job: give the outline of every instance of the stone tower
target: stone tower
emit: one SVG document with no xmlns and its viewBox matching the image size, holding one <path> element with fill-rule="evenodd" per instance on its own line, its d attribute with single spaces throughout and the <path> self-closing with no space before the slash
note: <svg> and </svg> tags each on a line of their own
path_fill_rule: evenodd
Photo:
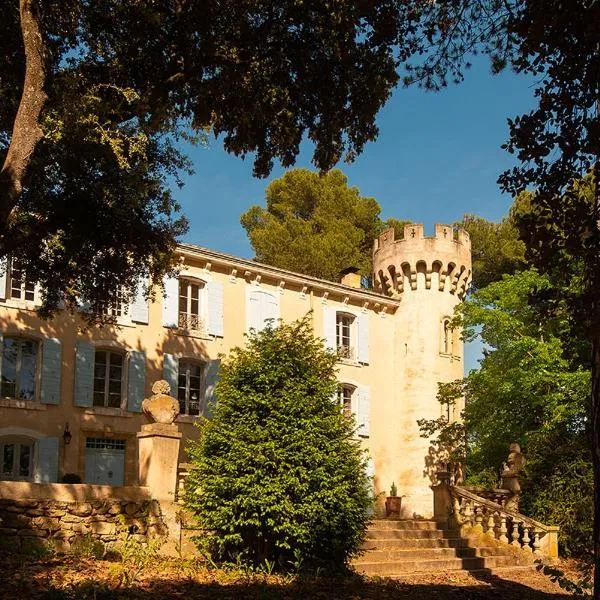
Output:
<svg viewBox="0 0 600 600">
<path fill-rule="evenodd" d="M 471 245 L 468 233 L 460 228 L 456 233 L 451 226 L 436 224 L 434 237 L 424 236 L 423 224 L 405 225 L 403 239 L 395 240 L 393 228 L 385 230 L 374 243 L 373 260 L 375 290 L 401 300 L 401 305 L 395 316 L 394 372 L 390 374 L 394 388 L 393 405 L 386 407 L 389 416 L 388 431 L 377 443 L 383 445 L 375 455 L 387 457 L 376 468 L 379 474 L 377 484 L 385 491 L 393 480 L 397 485 L 399 494 L 404 495 L 402 516 L 431 516 L 433 509 L 431 489 L 438 463 L 443 458 L 436 455 L 428 440 L 420 437 L 417 419 L 431 419 L 445 416 L 451 419 L 457 418 L 462 407 L 457 405 L 447 415 L 436 398 L 438 382 L 446 382 L 462 378 L 464 374 L 463 344 L 460 333 L 449 326 L 456 305 L 463 299 L 471 279 Z"/>
</svg>

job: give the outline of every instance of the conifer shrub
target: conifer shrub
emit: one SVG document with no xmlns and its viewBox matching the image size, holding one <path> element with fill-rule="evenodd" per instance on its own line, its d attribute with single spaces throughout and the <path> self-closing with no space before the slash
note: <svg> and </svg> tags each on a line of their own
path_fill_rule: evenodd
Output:
<svg viewBox="0 0 600 600">
<path fill-rule="evenodd" d="M 211 419 L 202 421 L 200 439 L 189 446 L 190 460 L 198 467 L 191 471 L 187 486 L 186 505 L 196 516 L 200 527 L 210 533 L 198 539 L 199 546 L 217 563 L 230 562 L 254 566 L 273 565 L 279 570 L 342 570 L 359 551 L 363 541 L 373 500 L 370 480 L 365 473 L 365 456 L 354 436 L 355 422 L 344 418 L 336 401 L 336 356 L 324 350 L 322 340 L 313 337 L 309 317 L 300 321 L 250 334 L 245 347 L 234 349 L 222 364 L 216 394 L 218 400 Z"/>
</svg>

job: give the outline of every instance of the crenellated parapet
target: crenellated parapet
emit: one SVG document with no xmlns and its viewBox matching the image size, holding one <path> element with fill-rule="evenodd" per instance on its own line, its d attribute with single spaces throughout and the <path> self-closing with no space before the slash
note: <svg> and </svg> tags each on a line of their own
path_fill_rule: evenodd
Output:
<svg viewBox="0 0 600 600">
<path fill-rule="evenodd" d="M 404 239 L 395 240 L 394 228 L 387 229 L 375 240 L 373 252 L 374 284 L 376 291 L 394 297 L 398 297 L 406 292 L 424 289 L 450 293 L 462 300 L 471 282 L 471 244 L 468 232 L 463 229 L 455 230 L 451 225 L 435 224 L 435 236 L 425 236 L 422 224 L 411 224 L 404 227 Z"/>
</svg>

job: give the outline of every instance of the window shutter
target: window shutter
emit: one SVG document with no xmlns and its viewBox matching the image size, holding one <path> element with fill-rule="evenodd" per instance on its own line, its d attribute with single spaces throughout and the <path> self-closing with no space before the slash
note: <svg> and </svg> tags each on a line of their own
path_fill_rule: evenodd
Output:
<svg viewBox="0 0 600 600">
<path fill-rule="evenodd" d="M 171 395 L 177 399 L 178 375 L 178 360 L 173 354 L 164 353 L 163 358 L 163 379 L 167 381 L 171 388 Z"/>
<path fill-rule="evenodd" d="M 175 328 L 178 327 L 178 311 L 179 281 L 177 277 L 172 277 L 166 276 L 163 281 L 165 297 L 163 299 L 163 327 Z"/>
<path fill-rule="evenodd" d="M 91 407 L 93 404 L 93 388 L 94 358 L 95 352 L 94 347 L 90 342 L 84 341 L 80 341 L 76 343 L 75 354 L 76 352 L 75 391 L 75 405 L 83 407 Z"/>
<path fill-rule="evenodd" d="M 369 315 L 368 314 L 361 314 L 358 318 L 358 360 L 360 363 L 367 364 L 369 363 Z"/>
<path fill-rule="evenodd" d="M 336 352 L 337 348 L 336 335 L 336 310 L 331 307 L 325 307 L 323 310 L 323 320 L 324 342 L 326 348 Z"/>
<path fill-rule="evenodd" d="M 0 299 L 5 299 L 6 297 L 7 280 L 8 274 L 8 261 L 6 256 L 0 259 Z"/>
<path fill-rule="evenodd" d="M 146 277 L 142 277 L 138 283 L 135 296 L 132 300 L 130 310 L 131 320 L 138 323 L 148 324 L 149 320 L 149 313 L 148 300 L 145 295 L 147 293 L 149 286 L 149 279 Z"/>
<path fill-rule="evenodd" d="M 266 293 L 262 293 L 262 314 L 263 328 L 268 324 L 275 328 L 278 325 L 279 311 L 279 304 L 276 296 Z"/>
<path fill-rule="evenodd" d="M 223 337 L 224 333 L 224 310 L 223 285 L 217 281 L 212 281 L 207 284 L 208 308 L 208 325 L 207 330 L 209 334 L 219 337 Z"/>
<path fill-rule="evenodd" d="M 216 405 L 217 399 L 215 391 L 217 382 L 221 360 L 220 359 L 210 360 L 206 368 L 205 377 L 205 401 L 204 416 L 207 418 L 211 418 Z"/>
<path fill-rule="evenodd" d="M 58 481 L 59 437 L 47 437 L 39 439 L 38 444 L 37 462 L 34 478 L 35 483 L 54 483 Z"/>
<path fill-rule="evenodd" d="M 61 341 L 55 338 L 48 338 L 43 341 L 42 362 L 41 391 L 41 402 L 47 404 L 52 404 L 56 405 L 60 403 L 60 395 L 61 369 L 62 365 L 61 356 Z"/>
<path fill-rule="evenodd" d="M 146 357 L 144 351 L 131 351 L 129 354 L 127 395 L 127 407 L 129 411 L 136 412 L 141 412 L 141 405 L 145 394 L 146 372 Z"/>
<path fill-rule="evenodd" d="M 359 386 L 358 390 L 357 425 L 358 423 L 357 434 L 362 437 L 370 437 L 370 386 Z"/>
<path fill-rule="evenodd" d="M 251 291 L 248 296 L 247 311 L 247 330 L 254 329 L 259 332 L 262 328 L 263 321 L 262 314 L 262 305 L 259 293 L 256 291 Z"/>
</svg>

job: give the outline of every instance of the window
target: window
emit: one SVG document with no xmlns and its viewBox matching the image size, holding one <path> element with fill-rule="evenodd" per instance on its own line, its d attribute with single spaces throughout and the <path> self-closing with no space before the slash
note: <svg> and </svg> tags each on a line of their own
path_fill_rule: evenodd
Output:
<svg viewBox="0 0 600 600">
<path fill-rule="evenodd" d="M 183 279 L 179 283 L 179 309 L 178 326 L 183 329 L 197 331 L 204 330 L 204 322 L 202 318 L 203 312 L 203 308 L 202 304 L 204 284 L 200 282 L 195 282 Z"/>
<path fill-rule="evenodd" d="M 34 301 L 35 297 L 35 284 L 30 282 L 26 281 L 25 276 L 17 260 L 13 259 L 10 261 L 9 280 L 9 298 L 18 299 L 29 301 Z"/>
<path fill-rule="evenodd" d="M 271 293 L 258 289 L 249 291 L 247 308 L 248 310 L 248 329 L 253 329 L 258 332 L 269 326 L 276 327 L 279 314 L 279 302 L 277 296 Z"/>
<path fill-rule="evenodd" d="M 355 391 L 355 387 L 348 385 L 340 385 L 338 387 L 337 394 L 338 402 L 341 408 L 344 418 L 350 418 L 352 414 L 352 401 L 353 395 Z"/>
<path fill-rule="evenodd" d="M 1 393 L 2 397 L 33 401 L 36 397 L 36 381 L 39 345 L 37 341 L 14 337 L 7 337 L 3 339 L 2 350 L 1 381 Z"/>
<path fill-rule="evenodd" d="M 29 441 L 17 441 L 8 440 L 4 441 L 0 441 L 0 455 L 2 462 L 2 479 L 15 480 L 26 480 L 31 479 L 33 470 L 33 442 Z"/>
<path fill-rule="evenodd" d="M 178 385 L 178 399 L 180 406 L 180 414 L 196 416 L 200 414 L 201 399 L 204 397 L 204 375 L 205 365 L 202 363 L 179 360 Z"/>
<path fill-rule="evenodd" d="M 355 316 L 347 313 L 338 312 L 336 315 L 336 344 L 338 353 L 340 357 L 348 359 L 355 359 L 355 345 L 354 341 L 355 335 Z"/>
<path fill-rule="evenodd" d="M 124 357 L 120 353 L 108 350 L 96 350 L 94 368 L 93 406 L 120 408 L 122 404 L 123 377 Z"/>
<path fill-rule="evenodd" d="M 120 450 L 125 450 L 125 440 L 121 439 L 107 438 L 97 438 L 87 437 L 86 440 L 86 448 L 97 449 Z"/>
<path fill-rule="evenodd" d="M 444 318 L 442 322 L 441 343 L 441 353 L 451 355 L 453 352 L 453 330 L 451 326 L 449 318 Z"/>
<path fill-rule="evenodd" d="M 114 318 L 126 316 L 128 311 L 128 305 L 125 301 L 123 291 L 120 287 L 116 293 L 115 297 L 112 302 L 106 301 L 99 301 L 94 312 L 98 314 Z"/>
</svg>

